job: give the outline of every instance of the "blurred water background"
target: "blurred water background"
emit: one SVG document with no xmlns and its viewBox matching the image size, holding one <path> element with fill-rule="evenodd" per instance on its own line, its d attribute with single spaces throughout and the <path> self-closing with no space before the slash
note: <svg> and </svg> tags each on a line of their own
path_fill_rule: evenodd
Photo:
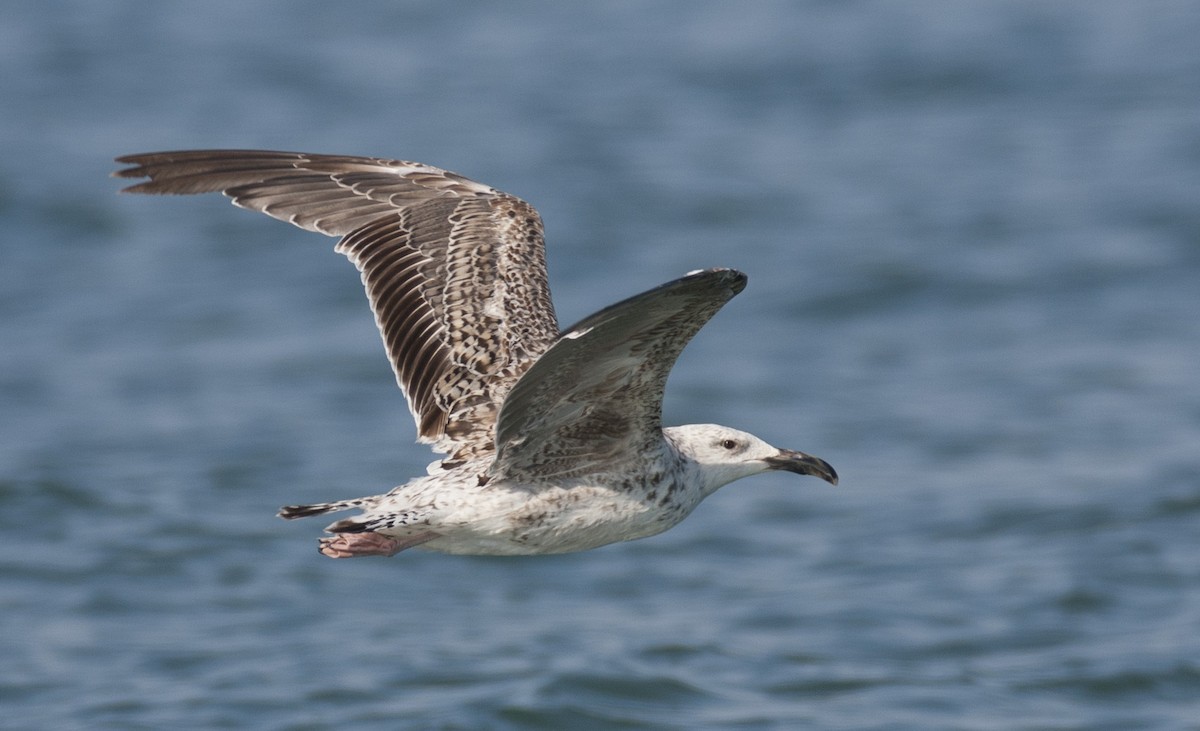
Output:
<svg viewBox="0 0 1200 731">
<path fill-rule="evenodd" d="M 1200 5 L 1184 2 L 597 2 L 64 2 L 6 2 L 0 27 L 0 607 L 0 725 L 7 729 L 1089 729 L 1200 729 L 1200 44 Z M 417 160 L 458 171 L 532 201 L 546 220 L 552 281 L 561 323 L 700 266 L 737 266 L 751 283 L 688 347 L 669 385 L 667 423 L 715 420 L 827 458 L 843 476 L 839 488 L 781 473 L 726 487 L 671 533 L 578 555 L 500 560 L 407 552 L 388 560 L 328 561 L 313 550 L 321 523 L 277 521 L 277 505 L 380 492 L 421 472 L 433 456 L 416 443 L 352 267 L 331 251 L 333 241 L 231 208 L 224 200 L 118 197 L 111 157 L 139 151 L 222 146 L 365 154 Z"/>
</svg>

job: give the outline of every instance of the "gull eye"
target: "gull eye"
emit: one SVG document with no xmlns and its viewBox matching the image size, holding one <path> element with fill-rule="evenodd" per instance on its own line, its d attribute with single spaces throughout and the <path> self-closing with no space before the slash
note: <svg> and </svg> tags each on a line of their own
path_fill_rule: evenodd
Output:
<svg viewBox="0 0 1200 731">
<path fill-rule="evenodd" d="M 721 442 L 722 447 L 727 450 L 734 450 L 738 445 L 736 441 L 732 439 L 726 439 Z"/>
</svg>

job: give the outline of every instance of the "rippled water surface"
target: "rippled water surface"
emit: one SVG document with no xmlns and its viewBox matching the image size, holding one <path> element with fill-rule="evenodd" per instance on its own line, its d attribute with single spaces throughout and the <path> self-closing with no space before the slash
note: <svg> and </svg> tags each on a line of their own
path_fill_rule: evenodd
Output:
<svg viewBox="0 0 1200 731">
<path fill-rule="evenodd" d="M 517 3 L 111 2 L 10 3 L 0 28 L 0 224 L 0 541 L 2 726 L 14 729 L 775 729 L 1200 729 L 1200 50 L 1200 11 L 1191 3 Z M 666 535 L 577 555 L 514 559 L 463 558 L 411 551 L 386 560 L 327 561 L 313 551 L 320 523 L 275 520 L 277 505 L 378 492 L 421 472 L 432 455 L 416 443 L 353 271 L 326 240 L 209 200 L 117 197 L 111 157 L 136 151 L 212 146 L 293 149 L 412 158 L 458 171 L 531 200 L 546 218 L 554 291 L 562 323 L 696 267 L 724 265 L 747 271 L 751 284 L 689 346 L 669 386 L 667 422 L 723 422 L 829 459 L 843 476 L 839 487 L 780 473 L 730 485 Z"/>
</svg>

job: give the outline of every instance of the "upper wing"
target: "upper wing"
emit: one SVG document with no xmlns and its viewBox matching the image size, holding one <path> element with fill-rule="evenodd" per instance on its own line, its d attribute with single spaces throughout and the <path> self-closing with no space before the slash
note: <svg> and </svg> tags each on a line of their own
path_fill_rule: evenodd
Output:
<svg viewBox="0 0 1200 731">
<path fill-rule="evenodd" d="M 418 163 L 372 158 L 264 151 L 203 150 L 129 155 L 116 160 L 133 166 L 114 173 L 116 177 L 149 179 L 124 190 L 137 193 L 186 194 L 221 191 L 237 204 L 309 230 L 342 237 L 335 249 L 357 265 L 398 382 L 416 419 L 420 439 L 457 459 L 493 449 L 495 414 L 511 386 L 557 338 L 557 325 L 547 283 L 542 224 L 536 210 L 524 201 L 450 172 Z"/>
<path fill-rule="evenodd" d="M 614 468 L 614 464 L 652 447 L 661 439 L 661 405 L 667 376 L 685 345 L 724 304 L 746 286 L 746 275 L 729 268 L 698 271 L 601 310 L 566 331 L 515 384 L 502 405 L 496 434 L 497 456 L 493 470 L 496 475 L 519 475 L 526 479 L 576 476 Z"/>
</svg>

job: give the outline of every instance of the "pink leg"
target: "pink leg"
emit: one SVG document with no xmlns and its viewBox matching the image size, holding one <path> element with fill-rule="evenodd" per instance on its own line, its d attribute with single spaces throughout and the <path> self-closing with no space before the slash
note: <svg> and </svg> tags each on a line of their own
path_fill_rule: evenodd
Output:
<svg viewBox="0 0 1200 731">
<path fill-rule="evenodd" d="M 319 552 L 330 558 L 347 558 L 363 556 L 390 556 L 404 549 L 418 545 L 438 537 L 437 533 L 424 533 L 396 538 L 373 532 L 339 534 L 319 540 Z"/>
</svg>

